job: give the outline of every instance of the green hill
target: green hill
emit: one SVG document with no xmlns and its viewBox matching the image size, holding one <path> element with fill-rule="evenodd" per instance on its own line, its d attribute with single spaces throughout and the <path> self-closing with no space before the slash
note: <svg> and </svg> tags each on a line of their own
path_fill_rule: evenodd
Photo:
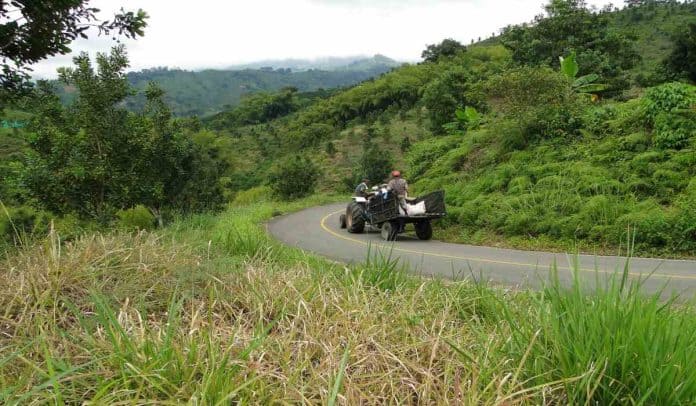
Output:
<svg viewBox="0 0 696 406">
<path fill-rule="evenodd" d="M 202 207 L 213 207 L 225 197 L 229 200 L 247 189 L 252 197 L 264 194 L 291 164 L 294 173 L 320 172 L 317 190 L 346 193 L 366 174 L 375 182 L 384 180 L 392 167 L 403 170 L 414 194 L 445 188 L 450 213 L 437 235 L 454 241 L 532 248 L 613 252 L 631 242 L 638 254 L 695 257 L 696 174 L 694 89 L 683 72 L 668 72 L 663 60 L 672 54 L 674 30 L 696 20 L 696 3 L 646 1 L 623 10 L 592 12 L 571 0 L 550 2 L 546 16 L 530 23 L 504 29 L 498 38 L 465 48 L 451 40 L 428 47 L 428 62 L 404 66 L 347 88 L 307 91 L 363 75 L 362 71 L 315 71 L 293 72 L 283 69 L 190 72 L 162 69 L 128 74 L 136 88 L 154 79 L 165 89 L 164 105 L 155 97 L 149 110 L 132 116 L 113 105 L 116 118 L 127 117 L 148 154 L 148 131 L 186 143 L 203 167 L 186 169 L 190 160 L 182 159 L 181 173 L 211 178 L 195 186 L 208 187 Z M 51 138 L 57 125 L 67 133 L 83 134 L 63 116 L 85 120 L 74 111 L 90 112 L 86 105 L 65 112 L 48 103 L 45 123 L 38 119 L 44 137 Z M 179 114 L 209 113 L 232 97 L 241 102 L 237 107 L 199 119 L 176 119 L 166 125 L 167 103 Z M 21 173 L 16 156 L 27 144 L 20 138 L 3 140 L 6 168 Z M 21 182 L 3 182 L 3 190 L 12 190 L 11 205 L 34 204 L 31 196 L 24 196 Z M 136 186 L 117 190 L 133 202 L 136 191 L 147 190 L 126 169 L 123 174 Z M 314 176 L 306 176 L 294 184 L 312 191 Z M 578 61 L 576 68 L 559 68 L 559 57 Z M 66 174 L 82 181 L 86 173 L 80 168 Z M 141 108 L 137 98 L 125 101 L 130 110 Z M 34 140 L 33 148 L 48 154 L 54 152 Z M 82 162 L 82 155 L 64 151 L 71 160 Z M 187 191 L 191 203 L 203 194 Z M 116 134 L 125 129 L 111 128 L 108 120 L 103 124 Z M 129 208 L 119 201 L 111 211 Z M 44 198 L 43 210 L 55 202 Z M 58 166 L 66 160 L 60 158 L 50 162 Z M 71 142 L 75 137 L 62 137 L 61 142 Z M 311 161 L 305 171 L 296 167 Z"/>
<path fill-rule="evenodd" d="M 315 66 L 326 66 L 331 69 L 313 69 L 310 60 L 302 63 L 306 70 L 296 71 L 290 68 L 266 66 L 254 69 L 189 71 L 177 69 L 161 68 L 147 69 L 127 74 L 129 82 L 137 90 L 143 90 L 149 82 L 157 82 L 166 92 L 165 99 L 176 116 L 206 116 L 237 105 L 243 97 L 259 92 L 277 91 L 286 87 L 293 87 L 303 91 L 338 88 L 352 85 L 387 72 L 399 64 L 383 56 L 377 55 L 372 58 L 339 60 L 330 65 L 319 64 Z M 138 111 L 142 109 L 146 101 L 142 93 L 134 97 L 128 99 L 126 104 L 129 109 Z M 74 99 L 74 89 L 66 87 L 57 86 L 62 98 L 66 103 Z"/>
<path fill-rule="evenodd" d="M 628 38 L 639 58 L 623 69 L 611 67 L 611 55 L 596 63 L 607 75 L 596 80 L 609 80 L 614 69 L 619 87 L 609 88 L 604 101 L 593 102 L 560 73 L 557 67 L 523 67 L 514 61 L 514 54 L 500 44 L 475 45 L 456 57 L 399 68 L 375 80 L 366 82 L 278 118 L 274 117 L 251 126 L 236 121 L 210 121 L 209 127 L 233 136 L 229 142 L 244 153 L 230 174 L 237 188 L 263 184 L 281 156 L 298 153 L 307 154 L 320 166 L 323 176 L 319 189 L 350 191 L 359 177 L 380 165 L 384 178 L 390 166 L 404 170 L 415 194 L 441 188 L 446 190 L 450 213 L 438 235 L 457 241 L 534 248 L 578 249 L 593 252 L 614 252 L 631 240 L 639 254 L 693 256 L 696 251 L 695 218 L 696 184 L 694 87 L 687 84 L 664 85 L 646 92 L 643 86 L 660 84 L 660 63 L 671 51 L 671 30 L 695 19 L 694 4 L 648 2 L 644 5 L 597 16 L 608 21 L 607 35 Z M 457 117 L 455 109 L 467 105 L 480 112 L 476 124 Z M 241 114 L 242 108 L 220 115 L 229 117 Z"/>
</svg>

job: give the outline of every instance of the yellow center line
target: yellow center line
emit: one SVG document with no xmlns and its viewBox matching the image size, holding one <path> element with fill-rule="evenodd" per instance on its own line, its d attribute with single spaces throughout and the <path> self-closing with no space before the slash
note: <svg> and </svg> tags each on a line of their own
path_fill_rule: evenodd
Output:
<svg viewBox="0 0 696 406">
<path fill-rule="evenodd" d="M 401 252 L 450 259 L 503 265 L 538 268 L 540 264 L 534 264 L 510 261 L 506 261 L 477 257 L 468 257 L 434 253 L 430 252 L 406 249 L 386 245 L 370 243 L 340 234 L 330 229 L 326 225 L 326 220 L 330 217 L 344 211 L 340 210 L 328 214 L 321 219 L 320 224 L 323 230 L 340 239 L 367 246 L 371 245 L 379 248 L 383 248 Z M 670 274 L 654 272 L 651 276 L 655 277 L 681 279 L 692 280 L 696 280 L 696 275 L 686 275 Z M 582 268 L 578 267 L 577 270 L 583 272 L 590 272 L 594 273 L 598 272 L 607 273 L 611 272 L 590 268 Z M 557 265 L 557 269 L 570 271 L 576 269 L 572 267 Z M 633 277 L 646 277 L 646 274 L 631 272 L 627 274 Z"/>
</svg>

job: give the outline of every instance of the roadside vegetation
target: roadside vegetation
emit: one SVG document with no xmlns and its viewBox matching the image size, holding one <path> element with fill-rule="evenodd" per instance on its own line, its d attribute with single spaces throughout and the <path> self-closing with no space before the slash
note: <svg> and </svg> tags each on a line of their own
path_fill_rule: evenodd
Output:
<svg viewBox="0 0 696 406">
<path fill-rule="evenodd" d="M 425 48 L 422 64 L 406 65 L 348 89 L 308 92 L 286 87 L 276 93 L 259 93 L 244 99 L 238 107 L 207 118 L 173 118 L 165 91 L 152 82 L 140 95 L 147 103 L 142 111 L 129 111 L 123 101 L 136 92 L 127 82 L 128 57 L 123 48 L 104 55 L 95 69 L 83 55 L 61 74 L 62 84 L 77 89 L 80 97 L 63 107 L 49 85 L 38 86 L 33 95 L 15 100 L 5 116 L 24 115 L 27 127 L 0 132 L 0 165 L 6 174 L 0 185 L 7 212 L 0 222 L 0 233 L 10 246 L 19 234 L 44 235 L 52 223 L 66 235 L 76 235 L 85 230 L 123 226 L 124 213 L 139 206 L 153 214 L 150 223 L 141 215 L 141 227 L 163 226 L 178 213 L 217 209 L 243 191 L 268 186 L 281 198 L 292 199 L 316 193 L 349 193 L 363 176 L 382 182 L 392 168 L 399 168 L 411 184 L 412 195 L 444 188 L 450 214 L 436 231 L 437 237 L 460 242 L 528 248 L 613 253 L 635 232 L 637 255 L 691 257 L 696 253 L 695 187 L 696 98 L 690 66 L 684 63 L 694 51 L 690 25 L 696 24 L 693 2 L 634 1 L 622 9 L 589 10 L 581 1 L 551 1 L 533 23 L 503 28 L 500 36 L 467 47 L 450 38 Z"/>
<path fill-rule="evenodd" d="M 164 230 L 83 235 L 66 244 L 55 232 L 41 244 L 23 247 L 0 265 L 0 403 L 116 403 L 185 402 L 209 404 L 289 402 L 294 403 L 354 404 L 359 402 L 501 404 L 688 404 L 696 401 L 696 371 L 683 367 L 696 363 L 692 345 L 696 332 L 696 317 L 692 308 L 639 294 L 637 280 L 624 280 L 620 268 L 609 286 L 588 296 L 581 285 L 566 289 L 552 282 L 540 293 L 509 291 L 480 282 L 447 282 L 409 277 L 388 252 L 373 252 L 365 266 L 342 266 L 276 243 L 266 235 L 260 223 L 275 214 L 328 201 L 324 197 L 287 204 L 270 201 L 248 205 L 238 202 L 220 215 L 195 215 L 180 219 Z"/>
<path fill-rule="evenodd" d="M 298 403 L 617 404 L 695 404 L 696 400 L 696 313 L 686 298 L 643 295 L 628 263 L 595 291 L 578 283 L 563 288 L 553 267 L 547 285 L 538 291 L 509 290 L 480 281 L 446 281 L 415 278 L 388 251 L 372 250 L 363 265 L 341 265 L 277 243 L 266 234 L 262 223 L 279 214 L 341 199 L 366 174 L 376 183 L 393 168 L 402 168 L 414 194 L 444 188 L 450 213 L 435 234 L 458 241 L 521 247 L 613 252 L 631 237 L 637 254 L 696 257 L 696 88 L 691 65 L 682 63 L 683 55 L 693 55 L 694 2 L 631 1 L 625 9 L 589 10 L 581 0 L 552 0 L 534 23 L 505 28 L 499 36 L 466 47 L 451 38 L 425 48 L 423 63 L 407 65 L 348 89 L 304 93 L 292 88 L 247 97 L 238 107 L 208 118 L 174 118 L 161 87 L 152 82 L 140 96 L 145 102 L 143 110 L 129 110 L 125 100 L 135 93 L 127 78 L 128 56 L 123 46 L 97 56 L 95 65 L 85 53 L 59 74 L 63 85 L 80 90 L 73 101 L 64 105 L 48 82 L 26 87 L 25 66 L 46 56 L 63 53 L 84 24 L 95 23 L 83 1 L 71 12 L 62 3 L 43 9 L 52 24 L 36 39 L 16 26 L 1 75 L 2 118 L 23 125 L 0 129 L 0 398 L 2 404 Z M 143 35 L 147 14 L 123 11 L 105 25 L 133 37 Z M 17 12 L 34 13 L 17 2 Z"/>
</svg>

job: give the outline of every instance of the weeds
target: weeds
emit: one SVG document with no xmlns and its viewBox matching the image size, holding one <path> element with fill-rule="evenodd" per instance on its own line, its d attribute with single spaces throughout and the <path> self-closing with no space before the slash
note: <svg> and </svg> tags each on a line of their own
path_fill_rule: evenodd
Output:
<svg viewBox="0 0 696 406">
<path fill-rule="evenodd" d="M 696 332 L 696 318 L 690 308 L 640 295 L 638 283 L 622 282 L 621 274 L 590 296 L 579 286 L 567 290 L 554 281 L 541 293 L 500 291 L 482 282 L 448 282 L 407 277 L 404 266 L 387 251 L 372 251 L 364 265 L 344 267 L 270 241 L 257 223 L 273 212 L 292 208 L 264 204 L 251 208 L 234 208 L 216 219 L 198 215 L 158 234 L 144 232 L 86 236 L 65 244 L 55 236 L 38 245 L 24 247 L 1 262 L 0 279 L 0 404 L 150 403 L 228 404 L 233 403 L 301 403 L 344 404 L 367 403 L 552 404 L 585 403 L 687 404 L 696 400 L 695 360 L 691 348 Z"/>
</svg>

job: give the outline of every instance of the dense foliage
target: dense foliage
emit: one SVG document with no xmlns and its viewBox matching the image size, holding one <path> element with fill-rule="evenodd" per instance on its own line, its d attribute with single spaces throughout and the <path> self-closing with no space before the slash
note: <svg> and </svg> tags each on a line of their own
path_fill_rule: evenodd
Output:
<svg viewBox="0 0 696 406">
<path fill-rule="evenodd" d="M 127 73 L 130 84 L 137 90 L 144 90 L 149 82 L 157 82 L 165 92 L 165 100 L 175 116 L 189 116 L 194 115 L 207 116 L 238 105 L 244 99 L 256 93 L 280 91 L 284 88 L 295 88 L 304 92 L 338 88 L 355 84 L 387 72 L 399 64 L 394 61 L 380 58 L 376 60 L 370 59 L 355 61 L 347 66 L 330 70 L 310 69 L 296 72 L 286 68 L 269 68 L 234 70 L 215 70 L 187 71 L 178 69 L 156 68 Z M 134 111 L 142 111 L 146 101 L 142 94 L 126 99 L 127 109 Z M 64 102 L 70 102 L 76 95 L 74 88 L 58 86 L 58 90 Z"/>
<path fill-rule="evenodd" d="M 100 9 L 88 6 L 89 0 L 66 0 L 46 2 L 18 1 L 0 1 L 0 57 L 2 61 L 0 68 L 0 95 L 6 97 L 25 85 L 28 78 L 28 66 L 50 56 L 70 53 L 69 44 L 77 38 L 86 38 L 91 26 L 97 26 L 100 35 L 113 33 L 130 38 L 142 37 L 148 16 L 144 11 L 130 12 L 122 11 L 114 16 L 113 20 L 99 21 L 95 15 Z"/>
<path fill-rule="evenodd" d="M 696 83 L 696 22 L 689 24 L 687 28 L 675 34 L 674 39 L 675 46 L 672 52 L 664 61 L 666 67 L 676 78 L 685 77 Z"/>
<path fill-rule="evenodd" d="M 117 210 L 143 204 L 160 217 L 162 209 L 173 208 L 188 210 L 214 207 L 220 202 L 221 192 L 217 184 L 221 167 L 207 156 L 206 148 L 195 144 L 178 124 L 172 121 L 168 108 L 162 100 L 163 92 L 153 84 L 145 91 L 148 102 L 145 111 L 140 114 L 130 113 L 121 106 L 122 101 L 132 92 L 124 74 L 128 62 L 123 46 L 118 46 L 109 54 L 98 54 L 96 72 L 87 54 L 82 54 L 74 59 L 75 68 L 64 69 L 59 73 L 62 81 L 80 90 L 79 96 L 70 107 L 64 108 L 47 83 L 41 83 L 32 101 L 34 113 L 27 129 L 29 150 L 23 163 L 15 172 L 15 180 L 26 188 L 26 199 L 16 196 L 20 203 L 36 202 L 36 206 L 61 215 L 75 215 L 81 218 L 109 222 Z"/>
<path fill-rule="evenodd" d="M 298 154 L 287 158 L 277 164 L 273 169 L 270 175 L 269 180 L 273 192 L 279 197 L 283 199 L 295 199 L 307 196 L 313 193 L 320 175 L 320 169 L 307 157 Z"/>
<path fill-rule="evenodd" d="M 625 32 L 618 32 L 609 28 L 609 9 L 598 13 L 588 9 L 584 0 L 553 0 L 545 7 L 546 15 L 537 16 L 532 24 L 509 27 L 503 32 L 502 43 L 511 51 L 513 60 L 525 64 L 558 66 L 558 57 L 575 52 L 582 66 L 581 74 L 596 73 L 608 80 L 616 87 L 625 87 L 629 84 L 622 76 L 622 72 L 632 67 L 637 61 L 639 57 L 633 45 L 634 38 Z"/>
<path fill-rule="evenodd" d="M 394 167 L 403 170 L 415 194 L 445 188 L 450 212 L 440 233 L 450 240 L 529 247 L 613 251 L 635 232 L 636 250 L 653 255 L 693 255 L 695 249 L 693 231 L 694 122 L 693 85 L 673 81 L 661 61 L 681 46 L 671 40 L 674 26 L 696 20 L 690 3 L 643 2 L 618 11 L 588 9 L 581 1 L 551 1 L 548 15 L 531 24 L 506 29 L 502 37 L 467 47 L 466 52 L 449 53 L 420 64 L 407 65 L 347 89 L 307 92 L 292 87 L 245 96 L 239 106 L 205 119 L 171 119 L 167 107 L 167 94 L 153 87 L 143 93 L 144 107 L 140 113 L 127 112 L 119 101 L 132 92 L 120 74 L 102 84 L 98 79 L 83 80 L 90 88 L 111 87 L 116 94 L 80 95 L 69 109 L 62 108 L 46 90 L 27 137 L 21 129 L 5 130 L 0 145 L 7 151 L 0 163 L 12 175 L 0 183 L 4 199 L 30 229 L 52 213 L 82 218 L 113 217 L 141 203 L 152 212 L 206 208 L 220 201 L 257 195 L 244 190 L 273 190 L 278 197 L 292 198 L 316 191 L 351 191 L 362 176 L 379 183 Z M 109 141 L 107 154 L 94 149 L 95 133 Z M 635 34 L 638 41 L 624 50 L 624 40 Z M 267 75 L 287 75 L 291 72 L 266 70 Z M 563 33 L 543 31 L 567 25 Z M 21 204 L 34 206 L 31 210 L 15 211 Z M 657 20 L 665 32 L 653 31 Z M 640 51 L 641 61 L 635 62 L 635 51 Z"/>
</svg>

